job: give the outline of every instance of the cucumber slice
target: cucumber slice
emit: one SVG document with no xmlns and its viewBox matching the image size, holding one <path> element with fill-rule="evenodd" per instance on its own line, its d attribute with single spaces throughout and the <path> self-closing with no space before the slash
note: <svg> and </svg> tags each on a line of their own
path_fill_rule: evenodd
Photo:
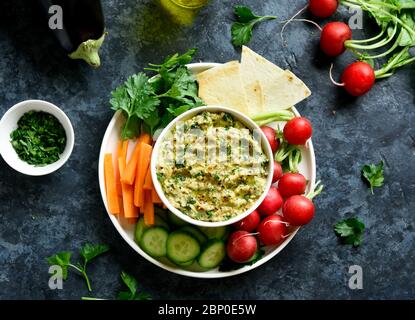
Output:
<svg viewBox="0 0 415 320">
<path fill-rule="evenodd" d="M 199 241 L 200 245 L 203 245 L 208 239 L 204 233 L 203 233 L 197 228 L 190 225 L 188 225 L 178 229 L 181 231 L 187 232 Z"/>
<path fill-rule="evenodd" d="M 195 259 L 199 255 L 200 251 L 200 246 L 198 241 L 192 236 L 189 233 L 181 231 L 175 231 L 168 236 L 167 243 L 167 255 L 170 260 L 177 264 L 185 263 Z"/>
<path fill-rule="evenodd" d="M 186 267 L 191 265 L 193 264 L 195 260 L 191 260 L 189 261 L 184 263 L 178 264 L 177 265 L 182 267 Z"/>
<path fill-rule="evenodd" d="M 177 227 L 180 227 L 188 225 L 188 223 L 184 221 L 171 212 L 169 212 L 168 215 L 168 221 L 173 225 Z"/>
<path fill-rule="evenodd" d="M 151 256 L 156 258 L 166 256 L 166 246 L 167 240 L 169 235 L 165 228 L 161 227 L 152 227 L 144 231 L 140 244 L 142 249 Z"/>
<path fill-rule="evenodd" d="M 145 225 L 143 216 L 138 221 L 136 225 L 135 234 L 135 242 L 140 243 L 142 236 L 144 232 L 145 231 L 151 227 L 155 226 L 162 227 L 169 231 L 170 229 L 169 225 L 159 216 L 155 214 L 154 219 L 154 224 L 153 226 L 149 226 Z"/>
<path fill-rule="evenodd" d="M 212 239 L 225 240 L 228 234 L 228 228 L 226 227 L 199 227 L 199 229 L 209 238 L 207 239 Z"/>
<path fill-rule="evenodd" d="M 210 242 L 209 242 L 204 249 L 200 255 L 198 259 L 198 262 L 200 266 L 207 269 L 211 269 L 216 267 L 222 262 L 226 255 L 226 249 L 225 244 L 223 241 L 219 240 L 214 240 Z"/>
</svg>

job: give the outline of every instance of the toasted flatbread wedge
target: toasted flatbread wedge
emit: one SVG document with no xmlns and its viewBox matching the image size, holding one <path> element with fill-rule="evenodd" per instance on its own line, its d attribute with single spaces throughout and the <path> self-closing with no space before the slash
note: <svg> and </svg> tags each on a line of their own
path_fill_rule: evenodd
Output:
<svg viewBox="0 0 415 320">
<path fill-rule="evenodd" d="M 241 78 L 240 65 L 238 61 L 232 61 L 208 70 L 197 75 L 197 80 L 199 84 L 199 97 L 202 98 L 207 105 L 218 105 L 231 108 L 249 115 L 246 96 L 242 80 Z"/>
<path fill-rule="evenodd" d="M 311 92 L 305 84 L 292 73 L 286 69 L 285 71 L 266 59 L 245 46 L 242 49 L 242 66 L 241 68 L 245 90 L 249 96 L 258 81 L 262 96 L 262 105 L 256 108 L 249 104 L 249 108 L 255 108 L 254 112 L 250 110 L 248 114 L 270 112 L 283 109 L 287 109 L 298 103 L 309 96 Z"/>
</svg>

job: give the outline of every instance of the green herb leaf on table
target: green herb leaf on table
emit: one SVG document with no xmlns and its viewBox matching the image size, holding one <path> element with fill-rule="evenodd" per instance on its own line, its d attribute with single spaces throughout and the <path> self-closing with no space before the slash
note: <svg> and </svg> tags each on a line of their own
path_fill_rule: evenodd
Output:
<svg viewBox="0 0 415 320">
<path fill-rule="evenodd" d="M 68 276 L 68 266 L 70 265 L 71 253 L 69 252 L 64 251 L 57 253 L 57 254 L 47 258 L 49 265 L 57 265 L 61 267 L 62 268 L 62 272 L 63 280 L 66 280 Z"/>
<path fill-rule="evenodd" d="M 87 263 L 98 256 L 110 250 L 109 246 L 101 244 L 94 245 L 90 244 L 86 244 L 80 248 L 80 254 L 84 259 L 85 263 Z"/>
<path fill-rule="evenodd" d="M 80 249 L 80 255 L 83 259 L 83 263 L 79 262 L 75 263 L 76 264 L 71 263 L 71 258 L 72 254 L 70 252 L 62 251 L 55 255 L 48 257 L 47 261 L 49 265 L 59 265 L 62 269 L 62 275 L 64 280 L 66 280 L 68 276 L 68 268 L 72 268 L 81 274 L 85 280 L 88 290 L 92 292 L 92 289 L 89 278 L 86 272 L 86 269 L 88 262 L 100 255 L 101 255 L 109 250 L 109 246 L 100 244 L 96 245 L 86 244 Z"/>
<path fill-rule="evenodd" d="M 251 39 L 254 26 L 259 23 L 266 20 L 276 19 L 276 16 L 259 16 L 254 14 L 250 8 L 243 6 L 234 6 L 234 13 L 237 21 L 233 23 L 231 29 L 232 39 L 232 43 L 236 46 L 241 46 L 249 43 Z"/>
<path fill-rule="evenodd" d="M 151 299 L 150 295 L 144 292 L 137 292 L 138 290 L 138 283 L 136 279 L 132 276 L 123 271 L 122 270 L 121 275 L 120 275 L 123 282 L 127 287 L 130 291 L 122 291 L 118 293 L 117 298 L 119 300 L 149 300 Z"/>
<path fill-rule="evenodd" d="M 352 245 L 356 247 L 361 245 L 361 237 L 365 229 L 365 225 L 360 221 L 356 218 L 351 218 L 339 222 L 335 224 L 334 228 L 335 232 L 341 239 L 343 243 Z"/>
<path fill-rule="evenodd" d="M 363 177 L 367 180 L 370 186 L 371 192 L 373 195 L 374 193 L 374 187 L 382 187 L 384 182 L 384 170 L 383 172 L 384 162 L 382 161 L 377 165 L 372 164 L 366 165 L 364 165 L 362 169 L 362 173 Z"/>
</svg>

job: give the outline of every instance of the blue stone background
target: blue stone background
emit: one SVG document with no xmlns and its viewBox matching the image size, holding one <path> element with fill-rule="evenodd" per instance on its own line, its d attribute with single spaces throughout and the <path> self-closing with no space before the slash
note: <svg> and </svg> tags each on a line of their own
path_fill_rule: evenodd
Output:
<svg viewBox="0 0 415 320">
<path fill-rule="evenodd" d="M 34 1 L 0 1 L 0 114 L 17 102 L 27 99 L 42 99 L 50 101 L 61 107 L 72 121 L 76 135 L 75 148 L 69 161 L 60 171 L 45 177 L 27 177 L 15 172 L 0 159 L 0 299 L 77 299 L 88 294 L 82 278 L 71 273 L 62 290 L 49 290 L 48 285 L 48 267 L 45 258 L 61 250 L 76 251 L 85 242 L 110 244 L 112 251 L 90 265 L 89 270 L 95 296 L 111 298 L 121 286 L 119 274 L 122 269 L 134 275 L 142 288 L 158 299 L 415 299 L 415 233 L 413 225 L 415 210 L 415 75 L 413 67 L 407 67 L 388 80 L 380 81 L 370 93 L 358 99 L 351 98 L 329 82 L 328 71 L 330 60 L 318 53 L 319 34 L 313 27 L 300 23 L 292 23 L 287 29 L 284 43 L 280 37 L 281 22 L 304 6 L 305 1 L 225 1 L 214 0 L 200 12 L 191 25 L 176 25 L 155 1 L 131 0 L 102 0 L 109 35 L 101 51 L 102 67 L 95 71 L 84 63 L 67 59 L 47 27 L 47 23 L 36 13 Z M 224 62 L 239 58 L 241 52 L 230 44 L 230 25 L 232 18 L 232 6 L 239 3 L 248 4 L 259 14 L 276 14 L 280 21 L 264 23 L 256 29 L 250 47 L 284 68 L 289 68 L 310 86 L 314 94 L 298 106 L 299 111 L 312 120 L 319 178 L 325 183 L 326 191 L 316 200 L 317 210 L 314 222 L 301 230 L 287 248 L 271 261 L 253 271 L 232 278 L 213 280 L 197 280 L 169 273 L 152 265 L 137 254 L 123 241 L 107 217 L 98 188 L 97 167 L 100 144 L 105 130 L 113 114 L 108 103 L 111 90 L 132 74 L 141 70 L 149 62 L 158 62 L 166 55 L 193 47 L 199 47 L 198 61 Z M 356 249 L 339 243 L 333 231 L 333 224 L 340 219 L 358 216 L 367 226 L 362 246 Z M 385 160 L 385 186 L 371 195 L 360 175 L 362 164 Z M 362 266 L 364 273 L 364 290 L 348 289 L 348 267 L 355 264 Z M 349 53 L 336 60 L 335 73 L 336 77 L 353 58 Z M 355 38 L 372 35 L 377 32 L 366 18 L 364 32 L 356 31 Z M 332 19 L 348 20 L 349 14 L 343 7 Z"/>
</svg>

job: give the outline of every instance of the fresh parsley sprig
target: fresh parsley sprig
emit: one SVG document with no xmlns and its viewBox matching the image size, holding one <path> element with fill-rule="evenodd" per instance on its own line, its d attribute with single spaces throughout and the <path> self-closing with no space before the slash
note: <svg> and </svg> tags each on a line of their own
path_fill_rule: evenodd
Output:
<svg viewBox="0 0 415 320">
<path fill-rule="evenodd" d="M 139 136 L 143 131 L 153 135 L 156 130 L 164 127 L 177 116 L 190 109 L 203 105 L 203 101 L 198 96 L 198 85 L 195 77 L 185 65 L 191 62 L 197 50 L 192 49 L 181 55 L 175 54 L 166 58 L 162 64 L 151 64 L 144 70 L 156 72 L 156 75 L 150 78 L 143 72 L 139 73 L 128 78 L 126 82 L 117 88 L 111 93 L 112 97 L 110 101 L 113 110 L 117 111 L 122 110 L 126 118 L 126 121 L 121 134 L 122 139 L 129 139 Z"/>
<path fill-rule="evenodd" d="M 384 169 L 383 171 L 384 164 L 383 160 L 381 161 L 380 161 L 378 165 L 372 164 L 368 164 L 363 166 L 362 170 L 362 174 L 369 184 L 370 185 L 371 193 L 374 194 L 374 187 L 382 187 L 384 182 Z"/>
<path fill-rule="evenodd" d="M 76 264 L 71 263 L 72 252 L 63 251 L 56 254 L 47 258 L 48 263 L 51 265 L 58 265 L 62 268 L 62 272 L 63 280 L 66 280 L 68 276 L 68 268 L 71 268 L 77 271 L 82 275 L 86 282 L 88 290 L 92 291 L 91 283 L 87 274 L 87 264 L 92 260 L 98 256 L 101 255 L 109 250 L 109 246 L 101 244 L 94 245 L 90 244 L 86 244 L 80 248 L 80 255 L 84 261 L 75 263 Z"/>
<path fill-rule="evenodd" d="M 150 300 L 151 296 L 147 293 L 142 291 L 140 293 L 138 290 L 138 283 L 136 279 L 132 276 L 123 271 L 122 271 L 120 275 L 121 278 L 123 282 L 128 289 L 128 291 L 122 291 L 118 292 L 117 296 L 117 300 Z M 106 299 L 91 297 L 83 297 L 80 299 L 85 300 L 104 300 Z"/>
<path fill-rule="evenodd" d="M 263 21 L 268 20 L 276 19 L 276 16 L 261 16 L 254 14 L 250 8 L 245 6 L 234 6 L 234 13 L 237 21 L 233 23 L 231 27 L 232 43 L 236 46 L 241 46 L 249 43 L 252 37 L 253 30 L 254 26 Z"/>
<path fill-rule="evenodd" d="M 336 235 L 340 237 L 343 243 L 352 245 L 356 247 L 360 246 L 362 241 L 361 238 L 364 231 L 365 227 L 364 223 L 360 221 L 356 218 L 350 218 L 339 222 L 335 224 L 334 229 Z"/>
</svg>

